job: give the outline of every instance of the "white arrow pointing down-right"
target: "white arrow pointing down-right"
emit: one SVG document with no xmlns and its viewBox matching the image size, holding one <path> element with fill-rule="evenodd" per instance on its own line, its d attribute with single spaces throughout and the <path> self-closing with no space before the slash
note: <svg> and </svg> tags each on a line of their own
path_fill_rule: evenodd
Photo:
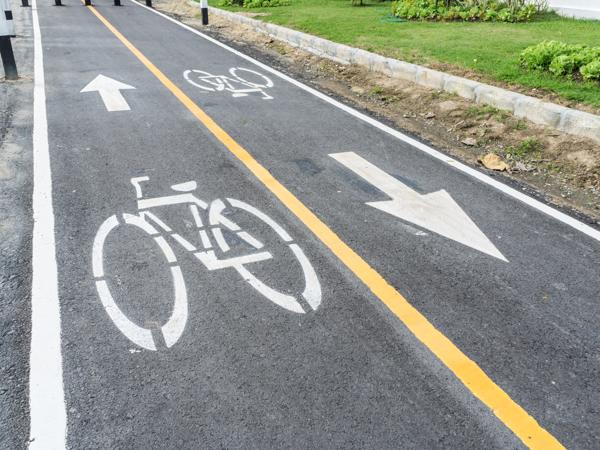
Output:
<svg viewBox="0 0 600 450">
<path fill-rule="evenodd" d="M 507 262 L 509 262 L 445 190 L 422 195 L 406 186 L 397 179 L 393 177 L 353 152 L 346 152 L 329 155 L 389 196 L 392 200 L 372 202 L 366 204 L 386 212 L 394 216 L 445 237 Z"/>
</svg>

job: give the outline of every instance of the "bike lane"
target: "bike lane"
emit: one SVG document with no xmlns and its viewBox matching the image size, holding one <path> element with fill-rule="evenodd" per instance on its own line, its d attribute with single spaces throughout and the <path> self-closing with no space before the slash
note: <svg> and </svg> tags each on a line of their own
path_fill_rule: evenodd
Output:
<svg viewBox="0 0 600 450">
<path fill-rule="evenodd" d="M 165 20 L 140 7 L 135 26 L 115 11 L 107 10 L 106 17 L 180 88 L 283 183 L 413 303 L 428 319 L 473 359 L 521 405 L 569 446 L 588 448 L 598 441 L 599 417 L 594 408 L 599 396 L 593 386 L 600 367 L 593 355 L 599 344 L 592 318 L 598 314 L 598 242 L 551 217 L 537 211 L 424 154 L 418 150 L 338 110 L 243 59 L 171 23 L 157 24 Z M 385 200 L 389 197 L 328 155 L 343 152 L 354 152 L 423 194 L 446 189 L 505 256 L 508 263 L 431 233 L 368 206 L 364 203 Z M 249 101 L 261 99 L 261 95 L 235 98 L 229 92 L 209 92 L 185 82 L 183 71 L 196 68 L 214 75 L 227 75 L 233 67 L 251 68 L 269 76 L 275 85 L 267 90 L 273 100 Z M 157 33 L 149 35 L 142 30 L 156 27 Z"/>
<path fill-rule="evenodd" d="M 322 447 L 415 447 L 503 448 L 519 446 L 514 437 L 402 328 L 387 319 L 372 295 L 271 195 L 223 147 L 84 7 L 75 4 L 62 8 L 38 5 L 45 62 L 49 146 L 51 159 L 62 332 L 63 372 L 69 448 Z M 119 307 L 140 326 L 152 329 L 157 352 L 135 345 L 117 329 L 99 300 L 92 263 L 92 245 L 103 222 L 111 216 L 137 212 L 136 192 L 131 177 L 149 176 L 142 189 L 145 197 L 173 195 L 172 184 L 197 181 L 196 196 L 207 202 L 219 198 L 235 198 L 251 204 L 283 226 L 313 264 L 322 289 L 322 303 L 315 311 L 298 315 L 268 301 L 231 269 L 208 271 L 194 257 L 169 240 L 185 280 L 189 311 L 184 333 L 169 349 L 158 331 L 172 312 L 173 285 L 168 264 L 155 241 L 139 230 L 121 225 L 107 236 L 103 257 L 105 277 Z M 254 273 L 268 285 L 297 296 L 302 291 L 301 268 L 288 249 L 264 223 L 230 208 L 223 213 L 265 244 L 274 258 L 257 264 Z M 100 74 L 136 88 L 121 92 L 132 111 L 108 111 L 97 92 L 79 92 Z M 189 210 L 176 205 L 158 209 L 161 219 L 191 241 L 199 237 Z M 236 257 L 253 250 L 232 234 L 224 234 Z M 137 8 L 124 6 L 113 11 L 137 24 Z M 114 8 L 101 5 L 97 9 L 108 15 Z M 260 98 L 248 97 L 258 107 Z"/>
<path fill-rule="evenodd" d="M 535 210 L 426 155 L 416 149 L 332 107 L 242 59 L 174 25 L 163 28 L 174 39 L 160 39 L 160 32 L 150 37 L 140 32 L 144 27 L 131 27 L 124 18 L 109 11 L 107 17 L 157 66 L 267 168 L 400 291 L 512 396 L 539 420 L 553 429 L 571 445 L 589 447 L 598 441 L 598 415 L 593 412 L 597 396 L 592 384 L 600 368 L 592 355 L 599 342 L 591 318 L 599 312 L 597 274 L 598 242 L 549 216 Z M 353 151 L 423 194 L 446 189 L 508 259 L 507 263 L 412 225 L 364 204 L 389 198 L 328 155 Z M 267 90 L 274 99 L 251 104 L 226 92 L 206 92 L 184 81 L 183 71 L 194 68 L 215 75 L 227 75 L 232 67 L 252 68 L 270 76 L 276 86 Z M 151 27 L 163 19 L 146 11 L 136 16 L 140 25 Z"/>
</svg>

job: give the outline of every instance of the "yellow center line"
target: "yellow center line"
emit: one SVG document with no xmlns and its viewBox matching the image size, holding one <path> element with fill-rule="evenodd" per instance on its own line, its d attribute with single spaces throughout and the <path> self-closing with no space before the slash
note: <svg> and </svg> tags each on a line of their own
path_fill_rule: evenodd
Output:
<svg viewBox="0 0 600 450">
<path fill-rule="evenodd" d="M 539 449 L 564 449 L 560 442 L 542 427 L 519 405 L 514 401 L 473 361 L 469 358 L 442 333 L 438 330 L 374 269 L 339 237 L 307 207 L 282 184 L 246 150 L 230 136 L 130 42 L 102 15 L 92 6 L 87 7 L 146 67 L 228 150 L 240 160 L 255 177 L 259 180 L 324 244 L 372 291 L 437 358 L 453 372 L 455 376 L 507 426 L 527 447 Z"/>
</svg>

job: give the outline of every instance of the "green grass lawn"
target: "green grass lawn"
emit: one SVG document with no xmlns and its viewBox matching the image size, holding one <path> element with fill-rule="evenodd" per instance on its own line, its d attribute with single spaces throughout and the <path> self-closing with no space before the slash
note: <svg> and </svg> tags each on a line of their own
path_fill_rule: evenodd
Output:
<svg viewBox="0 0 600 450">
<path fill-rule="evenodd" d="M 353 7 L 349 0 L 291 0 L 292 4 L 284 7 L 248 9 L 242 11 L 269 14 L 258 19 L 286 26 L 328 39 L 406 61 L 434 66 L 438 63 L 450 64 L 461 69 L 473 70 L 490 80 L 498 80 L 523 86 L 551 91 L 566 99 L 586 103 L 600 109 L 600 85 L 592 82 L 584 83 L 558 78 L 549 74 L 528 72 L 518 66 L 518 55 L 526 47 L 548 39 L 560 40 L 568 43 L 600 46 L 600 21 L 587 21 L 562 18 L 554 14 L 549 14 L 543 18 L 530 23 L 509 24 L 503 23 L 447 23 L 409 22 L 391 23 L 383 20 L 391 11 L 390 1 L 376 2 L 363 7 Z M 218 0 L 210 0 L 211 6 L 216 6 Z M 242 8 L 223 8 L 236 11 Z"/>
</svg>

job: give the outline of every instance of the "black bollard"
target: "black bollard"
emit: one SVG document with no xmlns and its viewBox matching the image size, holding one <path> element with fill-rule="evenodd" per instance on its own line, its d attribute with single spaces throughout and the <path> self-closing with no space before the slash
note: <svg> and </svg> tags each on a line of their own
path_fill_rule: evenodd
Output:
<svg viewBox="0 0 600 450">
<path fill-rule="evenodd" d="M 121 1 L 119 0 L 114 0 L 114 6 L 121 6 Z"/>
<path fill-rule="evenodd" d="M 152 7 L 152 0 L 146 0 L 146 6 L 151 7 Z"/>
<path fill-rule="evenodd" d="M 18 79 L 18 74 L 15 60 L 10 38 L 9 36 L 0 36 L 0 56 L 2 60 L 5 74 L 5 78 L 8 80 L 14 80 Z"/>
<path fill-rule="evenodd" d="M 30 6 L 28 0 L 22 0 L 22 7 L 28 7 Z"/>
<path fill-rule="evenodd" d="M 62 6 L 62 4 L 61 0 L 55 0 L 55 6 Z"/>
<path fill-rule="evenodd" d="M 200 5 L 201 6 L 202 22 L 203 25 L 208 25 L 209 21 L 208 14 L 208 1 L 206 0 L 201 0 Z"/>
</svg>

